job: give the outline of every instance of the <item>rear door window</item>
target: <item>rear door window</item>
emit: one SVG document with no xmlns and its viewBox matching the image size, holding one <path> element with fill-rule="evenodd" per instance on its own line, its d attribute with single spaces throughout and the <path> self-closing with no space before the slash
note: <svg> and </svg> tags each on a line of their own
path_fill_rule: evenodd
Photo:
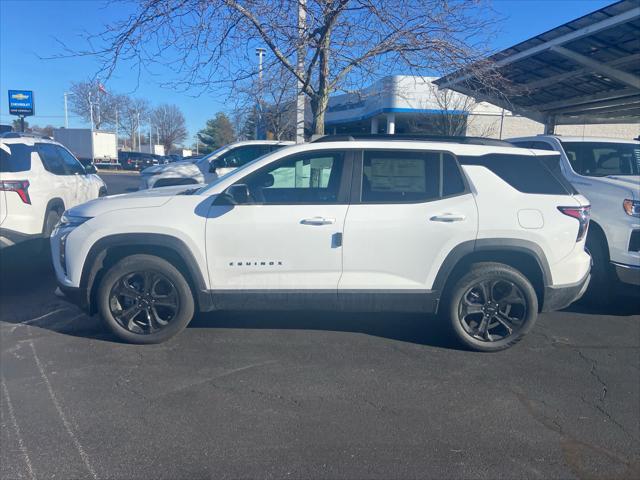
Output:
<svg viewBox="0 0 640 480">
<path fill-rule="evenodd" d="M 38 143 L 35 148 L 43 163 L 44 168 L 51 173 L 57 175 L 66 175 L 67 173 L 64 162 L 58 151 L 57 147 L 53 144 L 45 143 Z"/>
<path fill-rule="evenodd" d="M 63 161 L 66 169 L 69 174 L 84 174 L 86 173 L 81 163 L 69 152 L 65 149 L 59 146 L 55 146 L 56 150 L 57 150 L 60 157 Z"/>
<path fill-rule="evenodd" d="M 391 151 L 379 151 L 371 150 L 364 152 L 361 199 L 362 203 L 420 203 L 465 193 L 467 188 L 455 158 L 451 154 L 444 152 L 432 152 L 399 150 Z"/>
<path fill-rule="evenodd" d="M 23 144 L 3 144 L 3 146 L 9 149 L 11 153 L 10 154 L 3 148 L 0 149 L 0 172 L 4 172 L 8 173 L 29 171 L 31 168 L 31 154 L 33 150 L 31 147 Z"/>
</svg>

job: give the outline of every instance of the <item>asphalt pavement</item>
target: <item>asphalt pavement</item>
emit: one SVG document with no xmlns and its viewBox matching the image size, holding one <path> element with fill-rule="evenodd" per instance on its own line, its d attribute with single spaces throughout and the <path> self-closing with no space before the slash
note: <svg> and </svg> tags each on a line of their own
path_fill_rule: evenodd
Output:
<svg viewBox="0 0 640 480">
<path fill-rule="evenodd" d="M 97 317 L 90 318 L 54 295 L 55 283 L 49 263 L 18 248 L 0 259 L 1 430 L 0 478 L 127 479 L 288 478 L 586 479 L 640 479 L 640 299 L 622 298 L 606 311 L 597 312 L 580 305 L 542 316 L 530 335 L 514 348 L 493 355 L 462 351 L 449 341 L 435 318 L 408 314 L 264 313 L 222 312 L 198 316 L 182 334 L 162 345 L 137 346 L 120 343 L 104 329 Z M 137 189 L 136 175 L 104 173 L 111 194 Z"/>
</svg>

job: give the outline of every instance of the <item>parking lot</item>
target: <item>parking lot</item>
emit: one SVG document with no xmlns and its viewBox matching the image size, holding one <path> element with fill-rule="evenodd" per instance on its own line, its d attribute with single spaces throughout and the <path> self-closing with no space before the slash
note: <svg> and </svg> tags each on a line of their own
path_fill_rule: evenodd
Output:
<svg viewBox="0 0 640 480">
<path fill-rule="evenodd" d="M 605 313 L 577 304 L 562 312 L 543 314 L 531 334 L 516 347 L 494 355 L 462 351 L 449 341 L 435 318 L 404 314 L 268 313 L 221 312 L 198 316 L 185 332 L 163 345 L 137 346 L 118 343 L 101 325 L 97 317 L 90 318 L 54 295 L 55 281 L 50 265 L 19 249 L 2 258 L 0 297 L 2 396 L 1 478 L 426 478 L 541 478 L 616 479 L 640 477 L 640 306 L 637 298 L 621 298 Z M 102 174 L 112 195 L 137 189 L 138 179 L 134 173 Z"/>
</svg>

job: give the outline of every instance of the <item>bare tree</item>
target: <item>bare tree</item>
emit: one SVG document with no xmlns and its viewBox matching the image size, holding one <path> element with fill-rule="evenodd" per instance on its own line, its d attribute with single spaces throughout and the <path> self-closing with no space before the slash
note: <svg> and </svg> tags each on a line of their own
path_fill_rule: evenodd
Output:
<svg viewBox="0 0 640 480">
<path fill-rule="evenodd" d="M 176 73 L 171 86 L 206 92 L 226 81 L 233 88 L 237 82 L 256 76 L 254 48 L 257 44 L 266 46 L 269 53 L 265 66 L 280 65 L 301 85 L 300 90 L 308 96 L 313 114 L 313 133 L 324 134 L 324 118 L 330 93 L 337 90 L 350 90 L 386 72 L 399 69 L 421 74 L 428 70 L 439 73 L 456 69 L 479 60 L 486 52 L 485 41 L 492 35 L 494 20 L 484 0 L 229 0 L 138 0 L 138 9 L 125 20 L 111 24 L 104 31 L 90 37 L 90 44 L 101 46 L 83 51 L 72 51 L 73 55 L 98 55 L 102 61 L 101 75 L 110 76 L 121 60 L 142 70 L 155 64 L 171 65 Z M 304 9 L 307 20 L 301 29 L 298 24 L 298 8 Z M 298 50 L 304 57 L 299 69 L 296 60 Z"/>
<path fill-rule="evenodd" d="M 115 114 L 118 101 L 116 96 L 111 94 L 97 81 L 84 81 L 71 83 L 69 101 L 71 111 L 79 116 L 88 123 L 92 120 L 94 128 L 99 130 L 103 126 L 113 127 L 115 124 Z"/>
<path fill-rule="evenodd" d="M 187 138 L 187 132 L 185 119 L 180 109 L 176 105 L 162 104 L 153 110 L 151 114 L 151 122 L 158 130 L 160 143 L 164 146 L 166 154 L 170 153 L 174 146 Z"/>
<path fill-rule="evenodd" d="M 134 98 L 124 95 L 117 95 L 118 118 L 119 128 L 123 129 L 127 134 L 129 138 L 130 144 L 134 150 L 140 149 L 140 145 L 136 146 L 137 142 L 138 130 L 143 124 L 148 123 L 151 113 L 151 107 L 148 100 L 141 98 Z"/>
<path fill-rule="evenodd" d="M 296 81 L 282 65 L 274 65 L 263 73 L 263 78 L 257 81 L 253 80 L 249 81 L 246 86 L 238 85 L 237 90 L 239 94 L 236 110 L 236 114 L 240 114 L 247 125 L 255 121 L 257 126 L 261 123 L 266 132 L 266 136 L 278 140 L 292 140 L 295 136 L 296 114 Z"/>
</svg>

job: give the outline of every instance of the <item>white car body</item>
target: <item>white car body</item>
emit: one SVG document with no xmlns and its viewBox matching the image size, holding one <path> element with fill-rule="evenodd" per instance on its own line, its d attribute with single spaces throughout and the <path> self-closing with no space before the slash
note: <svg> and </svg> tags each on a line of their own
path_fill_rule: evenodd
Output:
<svg viewBox="0 0 640 480">
<path fill-rule="evenodd" d="M 242 162 L 229 161 L 228 164 L 234 164 L 234 166 L 219 167 L 212 171 L 211 165 L 217 160 L 222 162 L 228 157 L 244 153 L 249 149 L 256 148 L 260 149 L 257 155 L 249 155 L 247 159 L 242 159 L 249 161 L 284 146 L 293 144 L 293 142 L 286 141 L 252 140 L 231 143 L 194 162 L 182 161 L 150 167 L 140 171 L 140 190 L 144 189 L 165 186 L 209 183 L 241 166 Z"/>
<path fill-rule="evenodd" d="M 49 212 L 54 211 L 60 216 L 65 210 L 97 198 L 106 194 L 106 185 L 97 174 L 87 173 L 82 165 L 67 149 L 57 142 L 43 138 L 9 133 L 0 139 L 3 158 L 0 170 L 0 247 L 7 247 L 28 239 L 42 236 L 51 232 L 45 232 L 45 222 Z M 53 155 L 59 152 L 67 163 L 54 163 L 43 161 L 44 150 Z M 25 161 L 24 165 L 18 165 L 20 154 Z M 19 183 L 24 183 L 25 189 L 18 191 Z M 28 161 L 23 155 L 29 155 Z"/>
<path fill-rule="evenodd" d="M 532 137 L 513 138 L 508 141 L 517 146 L 539 148 L 556 151 L 561 154 L 561 169 L 564 176 L 576 189 L 590 200 L 592 206 L 591 217 L 591 230 L 600 229 L 604 235 L 608 249 L 608 258 L 619 280 L 632 285 L 640 285 L 640 213 L 636 216 L 627 214 L 622 205 L 626 199 L 640 204 L 640 176 L 636 174 L 607 174 L 606 168 L 602 168 L 593 174 L 587 171 L 580 173 L 575 169 L 582 169 L 581 159 L 576 159 L 575 149 L 587 145 L 598 145 L 597 153 L 601 158 L 607 151 L 606 146 L 624 145 L 635 146 L 635 157 L 636 173 L 640 168 L 640 142 L 636 141 L 595 137 L 569 137 L 553 135 L 540 135 Z M 599 163 L 605 161 L 593 158 Z M 616 156 L 613 160 L 620 161 Z"/>
<path fill-rule="evenodd" d="M 113 248 L 157 248 L 174 250 L 189 271 L 200 310 L 236 308 L 326 308 L 421 311 L 435 312 L 451 270 L 472 255 L 487 259 L 525 256 L 532 271 L 528 272 L 540 293 L 539 306 L 545 310 L 562 308 L 580 296 L 589 280 L 590 258 L 584 247 L 584 239 L 578 239 L 579 221 L 558 211 L 558 207 L 582 208 L 589 204 L 583 196 L 569 193 L 533 194 L 520 192 L 492 170 L 474 161 L 496 154 L 528 160 L 550 153 L 516 148 L 413 141 L 367 141 L 362 140 L 304 144 L 286 148 L 254 161 L 202 189 L 181 186 L 141 191 L 90 202 L 67 212 L 70 223 L 52 235 L 52 253 L 58 284 L 67 295 L 82 306 L 91 309 L 92 275 Z M 357 172 L 358 154 L 382 151 L 400 155 L 439 155 L 441 172 L 444 159 L 453 159 L 465 188 L 449 196 L 441 187 L 436 199 L 425 201 L 364 202 L 354 198 L 354 191 L 368 188 L 340 177 L 340 192 L 335 201 L 266 202 L 237 205 L 218 204 L 218 200 L 230 186 L 261 179 L 262 169 L 300 158 L 310 158 L 321 178 L 325 155 L 344 155 Z M 384 182 L 402 183 L 404 177 L 396 171 L 388 178 L 374 176 L 377 190 L 385 194 Z M 283 198 L 298 190 L 292 184 L 272 190 Z M 384 175 L 384 164 L 372 163 L 380 174 L 365 166 L 365 175 Z M 290 182 L 285 175 L 275 179 L 270 185 Z M 409 162 L 399 166 L 406 171 L 419 168 Z M 299 166 L 303 176 L 304 162 L 295 164 L 297 186 Z M 352 175 L 346 168 L 342 175 Z"/>
</svg>

